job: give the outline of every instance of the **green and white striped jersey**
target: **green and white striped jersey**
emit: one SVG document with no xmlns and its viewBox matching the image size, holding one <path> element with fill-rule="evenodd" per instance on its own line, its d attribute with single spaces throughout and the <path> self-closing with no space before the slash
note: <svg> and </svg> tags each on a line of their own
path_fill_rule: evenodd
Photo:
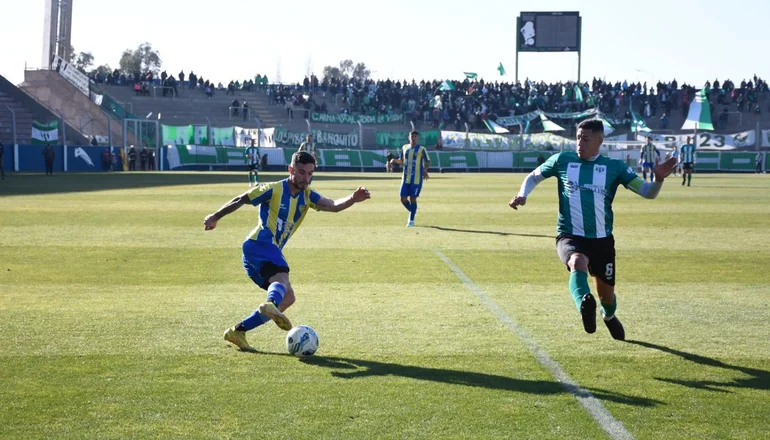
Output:
<svg viewBox="0 0 770 440">
<path fill-rule="evenodd" d="M 260 155 L 260 151 L 258 147 L 251 146 L 246 148 L 245 152 L 246 164 L 249 165 L 258 165 L 260 161 L 261 156 Z"/>
<path fill-rule="evenodd" d="M 693 144 L 683 144 L 680 149 L 680 159 L 681 163 L 686 163 L 690 164 L 694 163 L 695 159 L 695 154 L 696 146 Z"/>
<path fill-rule="evenodd" d="M 559 233 L 575 235 L 590 238 L 605 238 L 613 233 L 613 218 L 612 203 L 619 185 L 627 186 L 638 177 L 635 172 L 622 161 L 601 156 L 592 161 L 581 160 L 575 152 L 564 152 L 552 156 L 539 167 L 543 177 L 557 177 L 558 181 L 559 211 L 557 229 Z"/>
</svg>

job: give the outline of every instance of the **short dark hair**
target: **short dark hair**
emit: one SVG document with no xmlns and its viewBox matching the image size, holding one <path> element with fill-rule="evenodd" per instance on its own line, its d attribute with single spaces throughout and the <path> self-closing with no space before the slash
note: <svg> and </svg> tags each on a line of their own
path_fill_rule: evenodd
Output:
<svg viewBox="0 0 770 440">
<path fill-rule="evenodd" d="M 415 135 L 420 136 L 420 133 L 418 131 L 414 130 L 409 133 L 410 136 Z"/>
<path fill-rule="evenodd" d="M 599 119 L 588 119 L 583 121 L 578 125 L 578 129 L 590 130 L 595 133 L 600 133 L 603 137 L 604 133 L 604 127 L 603 122 Z"/>
<path fill-rule="evenodd" d="M 291 165 L 294 166 L 297 164 L 303 164 L 301 165 L 311 164 L 316 165 L 316 161 L 312 154 L 305 151 L 301 151 L 299 152 L 295 152 L 292 156 Z"/>
</svg>

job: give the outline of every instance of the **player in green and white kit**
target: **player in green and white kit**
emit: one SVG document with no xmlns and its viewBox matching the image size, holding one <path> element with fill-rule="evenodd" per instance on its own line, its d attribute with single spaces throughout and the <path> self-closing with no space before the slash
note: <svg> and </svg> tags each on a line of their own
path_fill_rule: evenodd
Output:
<svg viewBox="0 0 770 440">
<path fill-rule="evenodd" d="M 681 146 L 679 158 L 682 168 L 682 186 L 684 186 L 686 181 L 688 187 L 690 184 L 695 162 L 695 154 L 696 146 L 691 143 L 691 137 L 688 136 L 685 144 Z"/>
<path fill-rule="evenodd" d="M 526 177 L 517 196 L 511 199 L 509 206 L 514 209 L 526 204 L 527 198 L 536 185 L 549 177 L 556 177 L 558 181 L 559 208 L 556 245 L 558 255 L 570 272 L 569 289 L 580 312 L 585 332 L 594 333 L 596 329 L 596 304 L 588 282 L 588 273 L 594 277 L 596 290 L 600 298 L 602 315 L 612 337 L 618 340 L 625 340 L 624 328 L 615 314 L 617 303 L 614 286 L 616 274 L 612 203 L 618 186 L 622 185 L 643 197 L 653 199 L 658 195 L 664 180 L 673 170 L 677 160 L 671 158 L 654 168 L 655 182 L 646 182 L 621 160 L 607 158 L 599 154 L 603 138 L 603 124 L 599 119 L 585 120 L 578 126 L 577 141 L 577 152 L 566 152 L 553 155 Z"/>
<path fill-rule="evenodd" d="M 251 142 L 251 146 L 247 147 L 245 153 L 246 163 L 248 168 L 249 186 L 256 186 L 259 182 L 259 178 L 258 171 L 260 159 L 261 157 L 259 148 L 254 145 L 255 141 L 253 139 Z"/>
</svg>

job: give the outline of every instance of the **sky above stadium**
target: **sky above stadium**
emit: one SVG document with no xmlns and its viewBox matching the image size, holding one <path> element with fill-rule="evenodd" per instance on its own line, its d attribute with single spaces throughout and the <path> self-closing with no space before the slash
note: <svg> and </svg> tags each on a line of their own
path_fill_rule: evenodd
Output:
<svg viewBox="0 0 770 440">
<path fill-rule="evenodd" d="M 127 2 L 97 0 L 74 0 L 72 42 L 77 52 L 88 51 L 94 55 L 95 65 L 106 64 L 117 68 L 122 51 L 148 41 L 160 53 L 164 69 L 171 73 L 195 71 L 199 76 L 225 83 L 232 79 L 253 78 L 255 74 L 267 74 L 271 82 L 300 82 L 309 70 L 320 76 L 325 65 L 338 65 L 343 58 L 366 63 L 375 79 L 463 79 L 463 72 L 475 72 L 485 79 L 513 81 L 515 68 L 516 18 L 521 11 L 579 11 L 583 18 L 581 79 L 604 78 L 608 80 L 653 81 L 675 79 L 701 86 L 706 80 L 729 78 L 736 82 L 754 75 L 770 78 L 770 37 L 767 20 L 770 15 L 770 2 L 750 0 L 718 1 L 711 0 L 581 1 L 543 0 L 531 3 L 500 0 L 473 2 L 450 0 L 392 0 L 377 2 L 342 0 L 311 1 L 197 0 L 176 1 L 134 0 Z M 0 0 L 4 24 L 0 28 L 0 74 L 17 84 L 23 81 L 24 66 L 36 67 L 42 64 L 44 0 Z M 549 81 L 577 79 L 578 68 L 577 53 L 520 53 L 518 77 Z M 496 68 L 502 62 L 507 74 L 501 77 Z"/>
</svg>

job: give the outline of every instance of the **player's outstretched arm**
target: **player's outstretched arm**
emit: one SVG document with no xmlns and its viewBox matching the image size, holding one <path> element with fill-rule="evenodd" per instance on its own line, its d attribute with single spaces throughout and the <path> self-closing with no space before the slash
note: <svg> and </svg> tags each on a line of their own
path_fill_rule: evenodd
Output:
<svg viewBox="0 0 770 440">
<path fill-rule="evenodd" d="M 205 217 L 204 222 L 204 229 L 208 231 L 216 228 L 217 222 L 219 219 L 235 211 L 245 204 L 249 204 L 250 200 L 247 194 L 245 193 L 236 197 L 224 205 L 217 211 Z"/>
<path fill-rule="evenodd" d="M 539 167 L 526 176 L 517 195 L 510 200 L 509 206 L 517 211 L 518 206 L 524 206 L 528 196 L 537 185 L 546 178 L 542 174 L 540 167 Z"/>
<path fill-rule="evenodd" d="M 322 196 L 317 203 L 318 211 L 335 212 L 340 212 L 350 207 L 356 203 L 363 202 L 371 197 L 370 193 L 365 187 L 360 187 L 349 196 L 341 199 L 333 200 Z"/>
</svg>

